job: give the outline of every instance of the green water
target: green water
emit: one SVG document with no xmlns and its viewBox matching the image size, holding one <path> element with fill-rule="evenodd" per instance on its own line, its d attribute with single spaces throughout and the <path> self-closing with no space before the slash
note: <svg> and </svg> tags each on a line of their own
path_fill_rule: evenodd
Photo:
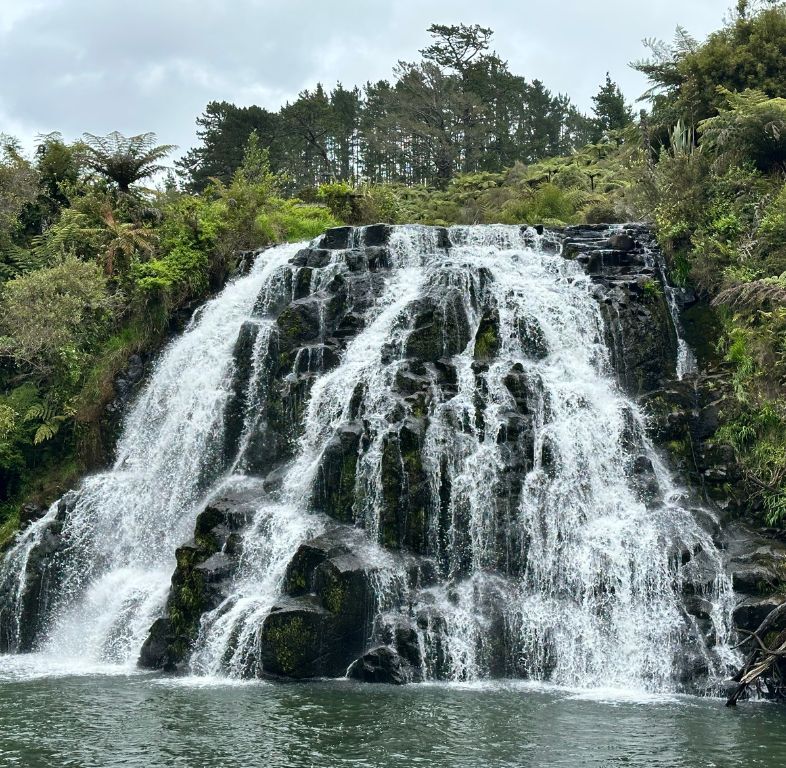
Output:
<svg viewBox="0 0 786 768">
<path fill-rule="evenodd" d="M 666 766 L 670 767 L 786 766 L 786 708 L 762 703 L 747 703 L 728 711 L 721 701 L 677 697 L 644 699 L 602 693 L 586 694 L 544 690 L 517 684 L 469 687 L 427 685 L 398 688 L 361 685 L 343 681 L 281 685 L 261 683 L 229 685 L 132 674 L 31 677 L 34 671 L 8 673 L 0 662 L 0 766 L 232 766 L 295 767 L 478 766 Z"/>
</svg>

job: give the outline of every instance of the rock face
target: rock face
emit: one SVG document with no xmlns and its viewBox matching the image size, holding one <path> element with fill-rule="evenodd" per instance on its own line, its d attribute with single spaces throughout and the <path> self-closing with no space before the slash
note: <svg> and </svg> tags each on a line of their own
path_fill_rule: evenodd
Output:
<svg viewBox="0 0 786 768">
<path fill-rule="evenodd" d="M 303 543 L 288 563 L 277 600 L 258 629 L 258 655 L 248 663 L 245 674 L 294 679 L 348 675 L 359 681 L 396 684 L 451 675 L 447 646 L 448 624 L 433 590 L 441 583 L 466 577 L 472 570 L 471 522 L 451 500 L 451 473 L 446 466 L 440 487 L 424 465 L 424 440 L 436 406 L 457 396 L 460 384 L 454 357 L 473 344 L 472 374 L 481 383 L 503 346 L 500 314 L 485 292 L 491 276 L 480 269 L 469 306 L 448 265 L 410 306 L 400 348 L 387 353 L 401 358 L 392 381 L 386 428 L 380 438 L 370 431 L 363 389 L 354 392 L 348 411 L 321 451 L 310 497 L 311 507 L 335 521 L 320 535 Z M 336 367 L 347 345 L 364 327 L 367 309 L 379 294 L 395 258 L 388 245 L 391 229 L 380 225 L 360 232 L 345 227 L 329 231 L 318 245 L 298 253 L 284 287 L 291 300 L 259 308 L 278 313 L 274 333 L 261 339 L 259 324 L 246 323 L 236 343 L 234 393 L 226 409 L 226 462 L 249 429 L 243 418 L 251 399 L 261 404 L 241 463 L 247 471 L 267 475 L 266 486 L 275 489 L 283 463 L 293 456 L 304 408 L 315 379 Z M 593 281 L 603 314 L 612 366 L 621 388 L 654 402 L 675 379 L 676 337 L 652 255 L 654 245 L 647 229 L 631 226 L 613 231 L 605 227 L 568 228 L 562 235 L 564 256 L 579 262 Z M 542 384 L 518 362 L 504 376 L 505 395 L 511 402 L 499 423 L 486 425 L 481 403 L 475 415 L 477 430 L 491 430 L 506 472 L 489 503 L 497 539 L 487 565 L 503 577 L 486 583 L 480 601 L 490 631 L 480 650 L 484 666 L 495 675 L 525 674 L 510 653 L 509 629 L 500 606 L 507 587 L 504 577 L 521 575 L 526 564 L 527 541 L 516 539 L 509 521 L 519 508 L 524 479 L 539 461 L 549 471 L 549 445 L 535 447 L 535 417 Z M 194 541 L 180 549 L 166 616 L 155 624 L 139 659 L 142 666 L 177 669 L 184 664 L 201 616 L 227 596 L 226 582 L 237 565 L 237 553 L 225 534 L 205 538 L 206 532 L 240 526 L 227 520 L 228 509 L 209 508 L 200 516 Z M 378 556 L 368 552 L 368 536 L 352 524 L 363 523 L 364 493 L 369 493 L 378 516 L 378 539 L 403 577 L 395 592 L 419 606 L 380 624 Z M 538 321 L 523 316 L 514 330 L 528 358 L 538 361 L 549 353 Z M 652 462 L 641 454 L 630 468 L 644 499 L 657 491 Z M 359 463 L 370 450 L 380 452 L 378 485 L 363 492 Z M 330 272 L 337 251 L 343 251 L 343 270 Z M 437 248 L 448 245 L 447 231 L 438 232 Z M 423 636 L 428 638 L 431 662 L 424 658 Z M 432 510 L 442 505 L 443 515 L 434 520 Z"/>
<path fill-rule="evenodd" d="M 168 672 L 181 671 L 196 638 L 202 614 L 217 607 L 230 593 L 232 578 L 242 552 L 240 531 L 248 524 L 253 513 L 253 498 L 223 498 L 207 506 L 198 516 L 193 540 L 179 548 L 176 553 L 177 567 L 172 578 L 172 584 L 166 607 L 166 615 L 155 622 L 140 652 L 139 666 L 148 669 L 161 669 Z"/>
<path fill-rule="evenodd" d="M 645 226 L 628 225 L 610 234 L 608 228 L 593 226 L 568 227 L 565 231 L 564 253 L 585 265 L 588 273 L 597 284 L 606 323 L 607 341 L 619 383 L 634 396 L 648 393 L 675 379 L 675 365 L 677 354 L 677 338 L 653 256 L 656 246 L 651 233 Z"/>
</svg>

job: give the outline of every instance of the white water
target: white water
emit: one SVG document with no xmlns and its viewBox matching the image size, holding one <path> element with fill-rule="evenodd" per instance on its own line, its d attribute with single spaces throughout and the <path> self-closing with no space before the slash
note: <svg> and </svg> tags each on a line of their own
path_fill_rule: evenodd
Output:
<svg viewBox="0 0 786 768">
<path fill-rule="evenodd" d="M 694 518 L 670 474 L 644 436 L 642 413 L 614 384 L 599 309 L 590 280 L 575 263 L 532 247 L 533 237 L 514 226 L 451 229 L 452 252 L 438 249 L 434 229 L 396 228 L 391 244 L 395 265 L 362 330 L 346 349 L 339 366 L 315 380 L 306 410 L 297 454 L 276 493 L 259 490 L 257 512 L 244 537 L 243 555 L 230 598 L 204 617 L 190 668 L 194 674 L 239 676 L 253 670 L 259 627 L 280 593 L 285 567 L 300 543 L 322 531 L 327 521 L 309 510 L 311 488 L 322 452 L 338 426 L 348 420 L 353 394 L 360 384 L 365 392 L 359 407 L 369 440 L 359 457 L 355 517 L 373 542 L 366 556 L 380 569 L 378 632 L 385 624 L 420 616 L 418 636 L 428 676 L 471 681 L 488 675 L 487 654 L 502 630 L 508 639 L 510 667 L 532 678 L 575 687 L 608 687 L 654 691 L 674 690 L 679 652 L 688 641 L 698 646 L 713 674 L 722 674 L 731 594 L 718 551 Z M 161 614 L 174 564 L 174 549 L 191 537 L 195 518 L 207 498 L 231 488 L 255 489 L 259 483 L 243 476 L 243 455 L 259 404 L 252 396 L 238 453 L 227 471 L 221 470 L 223 411 L 230 394 L 233 347 L 259 296 L 279 289 L 285 264 L 299 247 L 286 246 L 265 252 L 252 271 L 206 305 L 183 336 L 169 347 L 127 420 L 113 470 L 84 480 L 63 528 L 70 547 L 59 604 L 39 647 L 54 655 L 132 667 L 152 621 Z M 451 528 L 447 537 L 431 536 L 431 554 L 446 565 L 445 584 L 409 596 L 406 609 L 394 609 L 391 594 L 406 582 L 389 555 L 372 545 L 379 537 L 382 446 L 398 399 L 392 388 L 407 339 L 412 301 L 448 287 L 462 291 L 472 338 L 484 307 L 495 307 L 500 317 L 501 350 L 485 371 L 473 371 L 474 342 L 455 358 L 458 394 L 448 398 L 435 386 L 422 455 L 432 490 L 449 480 Z M 518 364 L 531 382 L 528 408 L 534 416 L 534 463 L 523 478 L 519 505 L 502 516 L 495 500 L 505 477 L 505 459 L 498 435 L 515 403 L 503 380 Z M 692 637 L 692 621 L 681 608 L 680 555 L 701 550 L 719 575 L 708 597 L 713 603 L 714 651 Z M 31 528 L 5 561 L 2 579 L 20 573 L 46 520 Z M 632 460 L 642 453 L 653 463 L 656 491 L 646 499 L 632 481 Z M 539 329 L 547 354 L 534 360 L 519 335 L 521 326 Z M 313 273 L 312 289 L 322 288 L 343 265 L 339 250 L 330 265 Z M 258 333 L 249 392 L 264 370 L 265 332 Z M 501 541 L 525 566 L 506 575 L 499 573 Z M 500 620 L 485 609 L 489 595 L 506 605 Z M 430 514 L 431 530 L 438 528 L 440 511 L 436 502 Z"/>
<path fill-rule="evenodd" d="M 46 653 L 99 663 L 134 665 L 152 621 L 161 614 L 175 562 L 174 549 L 192 537 L 195 518 L 203 499 L 221 479 L 223 411 L 231 390 L 232 352 L 242 323 L 250 317 L 258 295 L 299 248 L 288 245 L 266 251 L 257 261 L 249 275 L 234 282 L 199 311 L 186 332 L 165 350 L 142 394 L 127 416 L 112 470 L 85 478 L 66 517 L 62 536 L 68 543 L 67 562 L 63 569 L 58 606 L 38 647 Z M 15 578 L 41 531 L 57 512 L 53 506 L 46 519 L 29 528 L 4 563 L 1 579 Z"/>
</svg>

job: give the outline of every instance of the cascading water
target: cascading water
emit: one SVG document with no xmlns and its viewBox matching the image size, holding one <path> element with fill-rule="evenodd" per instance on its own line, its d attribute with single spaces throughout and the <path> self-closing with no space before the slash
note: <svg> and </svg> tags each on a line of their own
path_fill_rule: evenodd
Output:
<svg viewBox="0 0 786 768">
<path fill-rule="evenodd" d="M 230 393 L 234 346 L 241 324 L 249 317 L 260 293 L 298 249 L 294 246 L 285 246 L 268 251 L 258 259 L 250 275 L 229 285 L 220 296 L 204 305 L 184 334 L 165 351 L 143 393 L 127 416 L 112 470 L 86 478 L 80 489 L 69 498 L 60 536 L 65 543 L 49 570 L 58 571 L 58 588 L 44 635 L 36 640 L 37 648 L 62 656 L 112 663 L 135 663 L 150 624 L 163 607 L 173 569 L 175 548 L 190 537 L 198 504 L 223 475 L 221 458 L 224 409 Z M 3 608 L 19 614 L 29 556 L 36 543 L 62 511 L 57 502 L 42 520 L 31 526 L 5 560 L 0 579 L 18 599 Z M 19 636 L 10 638 L 10 647 L 18 646 Z"/>
<path fill-rule="evenodd" d="M 226 597 L 203 614 L 189 663 L 193 674 L 264 675 L 259 646 L 263 624 L 281 596 L 288 565 L 300 545 L 334 526 L 333 516 L 366 532 L 353 554 L 368 564 L 376 618 L 367 630 L 367 645 L 389 641 L 403 625 L 411 628 L 422 677 L 464 680 L 507 674 L 571 685 L 670 690 L 678 686 L 679 658 L 688 646 L 712 679 L 724 672 L 731 590 L 717 549 L 648 439 L 640 409 L 614 383 L 597 289 L 581 267 L 525 227 L 453 227 L 449 233 L 431 227 L 393 227 L 384 258 L 364 301 L 349 299 L 350 338 L 335 330 L 336 300 L 321 300 L 310 332 L 298 319 L 297 332 L 307 335 L 280 376 L 296 396 L 289 410 L 299 425 L 291 453 L 266 460 L 276 482 L 254 477 L 261 460 L 257 443 L 276 397 L 270 372 L 285 356 L 275 315 L 307 277 L 306 296 L 291 303 L 304 313 L 307 297 L 327 296 L 350 275 L 360 276 L 365 231 L 356 229 L 344 247 L 311 248 L 316 260 L 302 273 L 291 263 L 298 246 L 274 248 L 200 313 L 186 333 L 169 347 L 127 420 L 113 470 L 87 479 L 73 498 L 30 528 L 6 558 L 1 577 L 18 615 L 30 556 L 53 522 L 61 520 L 64 545 L 49 568 L 58 574 L 56 598 L 36 647 L 63 655 L 89 654 L 95 660 L 133 663 L 151 623 L 162 612 L 178 546 L 190 538 L 198 510 L 230 487 L 254 498 L 254 512 L 242 535 L 241 554 Z M 710 642 L 683 605 L 683 562 L 700 551 L 713 576 L 701 587 L 710 607 Z M 249 335 L 246 380 L 237 385 L 237 339 Z M 436 576 L 412 580 L 412 563 L 399 553 L 413 550 Z M 235 395 L 243 405 L 234 442 L 227 437 L 227 417 Z M 340 437 L 348 442 L 335 480 L 328 458 Z"/>
<path fill-rule="evenodd" d="M 668 307 L 674 327 L 677 333 L 677 351 L 676 370 L 678 381 L 697 373 L 697 362 L 693 351 L 683 336 L 680 315 L 680 306 L 675 288 L 668 279 L 666 265 L 662 254 L 654 254 L 648 247 L 645 251 L 648 262 L 657 269 L 664 289 Z"/>
</svg>

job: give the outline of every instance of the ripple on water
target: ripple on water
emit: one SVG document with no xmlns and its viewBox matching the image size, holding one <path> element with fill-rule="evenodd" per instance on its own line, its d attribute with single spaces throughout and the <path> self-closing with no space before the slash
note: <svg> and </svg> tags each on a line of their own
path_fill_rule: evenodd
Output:
<svg viewBox="0 0 786 768">
<path fill-rule="evenodd" d="M 409 765 L 458 768 L 530 766 L 606 766 L 715 768 L 786 765 L 786 711 L 776 706 L 742 706 L 730 713 L 719 700 L 655 697 L 628 699 L 618 691 L 576 692 L 517 682 L 466 686 L 438 684 L 398 688 L 337 681 L 285 685 L 196 678 L 171 679 L 149 674 L 76 674 L 71 666 L 68 676 L 52 676 L 55 663 L 36 677 L 30 670 L 42 658 L 28 657 L 28 664 L 0 658 L 0 766 L 78 766 L 82 768 L 174 766 L 297 768 L 309 766 L 368 768 Z"/>
</svg>

